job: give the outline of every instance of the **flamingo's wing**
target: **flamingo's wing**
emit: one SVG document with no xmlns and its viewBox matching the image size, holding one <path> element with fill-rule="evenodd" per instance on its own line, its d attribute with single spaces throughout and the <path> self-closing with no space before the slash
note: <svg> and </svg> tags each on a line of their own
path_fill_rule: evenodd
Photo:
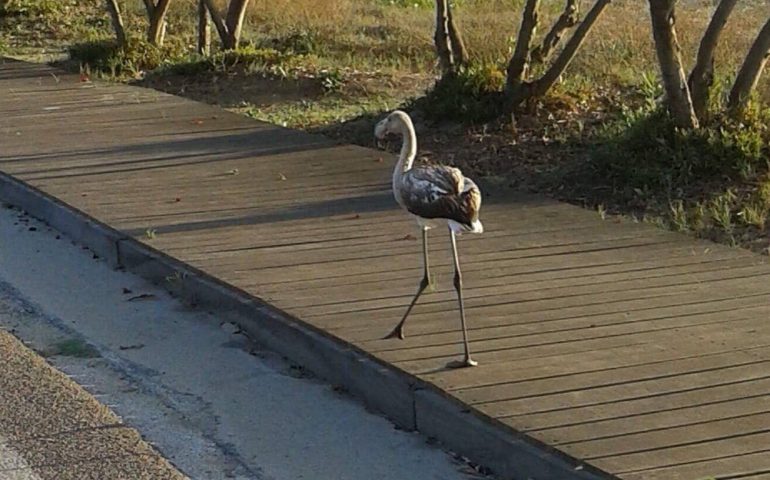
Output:
<svg viewBox="0 0 770 480">
<path fill-rule="evenodd" d="M 411 213 L 420 217 L 432 219 L 437 218 L 449 219 L 470 227 L 474 221 L 478 220 L 478 214 L 481 198 L 479 190 L 471 180 L 464 177 L 460 170 L 456 168 L 438 165 L 434 166 L 415 167 L 404 174 L 401 197 L 407 210 Z"/>
</svg>

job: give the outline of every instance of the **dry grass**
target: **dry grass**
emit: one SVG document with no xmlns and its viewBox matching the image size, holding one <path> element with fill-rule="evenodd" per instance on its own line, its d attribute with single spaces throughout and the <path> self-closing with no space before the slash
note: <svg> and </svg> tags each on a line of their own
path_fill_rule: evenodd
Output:
<svg viewBox="0 0 770 480">
<path fill-rule="evenodd" d="M 433 13 L 431 9 L 394 6 L 383 0 L 253 0 L 249 10 L 246 38 L 259 43 L 271 39 L 285 39 L 298 34 L 304 35 L 312 41 L 317 54 L 358 68 L 389 67 L 413 72 L 430 70 L 434 63 L 432 44 Z M 641 1 L 623 0 L 613 3 L 600 20 L 571 67 L 570 73 L 593 83 L 640 84 L 642 72 L 657 72 L 646 6 Z M 510 55 L 519 21 L 519 2 L 499 0 L 467 0 L 457 5 L 456 16 L 472 57 L 476 62 L 503 64 Z M 733 75 L 767 15 L 767 4 L 763 2 L 740 3 L 727 24 L 717 54 L 718 73 L 727 77 Z M 678 27 L 685 61 L 689 67 L 693 60 L 702 34 L 713 10 L 708 1 L 699 0 L 683 3 L 679 6 Z M 549 2 L 541 15 L 541 35 L 559 12 L 559 2 Z M 769 95 L 770 85 L 766 75 L 761 88 L 764 95 Z M 591 2 L 584 1 L 580 4 L 584 11 L 590 8 Z"/>
<path fill-rule="evenodd" d="M 404 7 L 408 2 L 384 0 L 252 0 L 249 6 L 244 33 L 244 40 L 255 45 L 297 50 L 309 56 L 317 67 L 346 67 L 365 71 L 382 70 L 393 73 L 435 73 L 435 57 L 432 46 L 433 13 L 430 2 L 418 2 L 429 7 Z M 615 0 L 605 12 L 570 67 L 566 80 L 585 85 L 638 86 L 657 71 L 646 4 L 637 0 Z M 504 65 L 511 52 L 519 22 L 520 0 L 461 0 L 456 2 L 455 17 L 463 33 L 473 60 L 479 63 Z M 718 74 L 723 78 L 731 78 L 767 15 L 768 0 L 740 1 L 728 22 L 717 53 Z M 686 64 L 690 66 L 713 8 L 711 0 L 691 0 L 678 3 L 678 29 Z M 109 36 L 109 25 L 99 0 L 77 1 L 80 24 L 66 17 L 55 33 L 72 39 L 64 30 L 78 30 L 89 37 Z M 174 0 L 170 15 L 169 38 L 190 51 L 194 49 L 196 0 Z M 129 29 L 140 36 L 146 24 L 140 1 L 124 0 L 122 4 Z M 552 21 L 560 12 L 561 2 L 544 2 L 539 32 L 542 36 Z M 760 95 L 770 100 L 770 75 L 765 75 L 760 86 Z M 593 0 L 582 0 L 581 9 L 587 12 Z M 28 37 L 35 32 L 20 32 L 20 37 Z M 44 0 L 27 0 L 32 4 Z"/>
</svg>

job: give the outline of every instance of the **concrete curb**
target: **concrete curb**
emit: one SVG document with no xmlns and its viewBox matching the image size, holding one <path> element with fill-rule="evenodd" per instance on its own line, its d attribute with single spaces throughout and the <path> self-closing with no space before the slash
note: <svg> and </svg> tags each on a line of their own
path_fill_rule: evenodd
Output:
<svg viewBox="0 0 770 480">
<path fill-rule="evenodd" d="M 474 462 L 488 467 L 501 478 L 557 480 L 595 480 L 616 478 L 519 433 L 497 421 L 472 410 L 431 385 L 393 366 L 386 364 L 348 343 L 299 320 L 245 292 L 119 232 L 39 190 L 0 171 L 0 200 L 19 207 L 105 258 L 112 267 L 120 267 L 161 285 L 190 305 L 216 311 L 218 315 L 236 323 L 255 341 L 301 365 L 330 383 L 344 387 L 371 409 L 388 417 L 401 428 L 420 431 Z"/>
<path fill-rule="evenodd" d="M 49 225 L 72 239 L 88 247 L 95 253 L 103 258 L 113 267 L 118 266 L 118 255 L 116 247 L 118 240 L 126 237 L 112 228 L 90 217 L 73 207 L 7 174 L 0 172 L 0 200 L 13 205 L 21 207 L 34 217 L 44 221 Z"/>
</svg>

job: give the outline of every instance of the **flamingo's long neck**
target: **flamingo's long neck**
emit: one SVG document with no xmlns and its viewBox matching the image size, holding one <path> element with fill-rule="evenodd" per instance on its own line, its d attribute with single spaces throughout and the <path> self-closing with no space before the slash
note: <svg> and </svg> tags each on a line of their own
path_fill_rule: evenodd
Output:
<svg viewBox="0 0 770 480">
<path fill-rule="evenodd" d="M 411 169 L 417 153 L 417 143 L 416 134 L 411 120 L 406 116 L 402 118 L 402 134 L 403 140 L 401 149 L 399 159 L 395 168 L 394 175 L 399 174 L 399 175 Z"/>
</svg>

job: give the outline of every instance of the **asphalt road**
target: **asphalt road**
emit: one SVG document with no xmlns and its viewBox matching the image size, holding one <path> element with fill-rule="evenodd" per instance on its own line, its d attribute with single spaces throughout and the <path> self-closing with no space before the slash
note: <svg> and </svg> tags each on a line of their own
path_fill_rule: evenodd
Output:
<svg viewBox="0 0 770 480">
<path fill-rule="evenodd" d="M 0 210 L 0 328 L 10 332 L 91 393 L 119 417 L 121 422 L 134 428 L 180 471 L 194 479 L 225 479 L 444 480 L 480 478 L 471 466 L 417 434 L 398 430 L 388 420 L 368 412 L 353 399 L 307 374 L 304 370 L 250 343 L 233 325 L 221 322 L 214 313 L 188 310 L 162 290 L 131 274 L 114 270 L 91 253 L 19 211 L 3 206 Z M 9 415 L 7 401 L 0 395 L 0 418 Z M 9 451 L 0 428 L 0 456 Z M 18 451 L 18 462 L 32 457 L 29 452 Z M 3 476 L 0 466 L 0 480 L 22 477 Z"/>
</svg>

